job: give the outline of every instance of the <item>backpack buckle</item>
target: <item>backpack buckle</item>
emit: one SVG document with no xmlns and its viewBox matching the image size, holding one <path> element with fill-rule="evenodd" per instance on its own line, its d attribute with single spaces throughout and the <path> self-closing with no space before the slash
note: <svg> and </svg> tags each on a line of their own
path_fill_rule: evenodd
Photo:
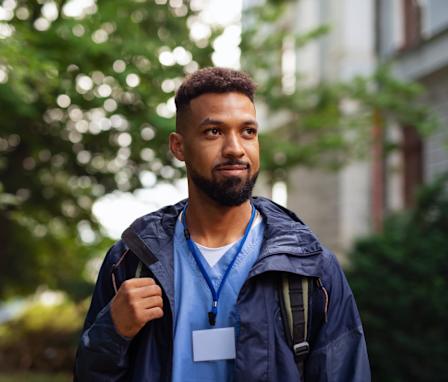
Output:
<svg viewBox="0 0 448 382">
<path fill-rule="evenodd" d="M 293 345 L 293 347 L 294 353 L 296 357 L 300 357 L 305 355 L 309 352 L 310 348 L 309 344 L 307 341 L 303 341 L 303 342 L 296 344 Z"/>
</svg>

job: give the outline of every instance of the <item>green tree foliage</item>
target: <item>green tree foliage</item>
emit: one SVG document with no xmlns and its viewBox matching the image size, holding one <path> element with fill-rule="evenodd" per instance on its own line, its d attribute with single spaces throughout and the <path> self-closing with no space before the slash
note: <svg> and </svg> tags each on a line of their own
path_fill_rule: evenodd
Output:
<svg viewBox="0 0 448 382">
<path fill-rule="evenodd" d="M 3 22 L 0 28 L 0 267 L 0 296 L 29 292 L 42 282 L 50 287 L 67 289 L 74 293 L 86 294 L 81 277 L 87 260 L 99 249 L 103 250 L 106 245 L 90 210 L 95 199 L 115 189 L 132 190 L 141 186 L 139 174 L 152 170 L 159 178 L 171 180 L 182 174 L 167 151 L 167 135 L 173 128 L 173 96 L 180 79 L 188 72 L 210 64 L 211 49 L 209 41 L 218 30 L 195 40 L 191 39 L 189 26 L 197 22 L 197 11 L 180 2 L 134 0 L 44 1 L 1 1 Z M 90 236 L 88 245 L 78 238 L 82 232 Z"/>
<path fill-rule="evenodd" d="M 262 137 L 263 153 L 263 169 L 271 174 L 272 178 L 282 178 L 287 181 L 287 170 L 296 166 L 318 167 L 337 169 L 355 158 L 365 157 L 369 152 L 372 125 L 375 114 L 400 123 L 407 124 L 411 123 L 421 132 L 431 131 L 436 122 L 430 113 L 418 101 L 423 89 L 417 83 L 406 83 L 393 77 L 387 67 L 381 67 L 369 76 L 359 76 L 350 81 L 340 82 L 322 80 L 318 84 L 312 83 L 297 72 L 288 74 L 282 69 L 284 54 L 290 49 L 294 54 L 306 45 L 318 42 L 331 32 L 331 28 L 324 25 L 302 34 L 295 34 L 294 29 L 296 21 L 294 18 L 296 2 L 284 1 L 263 0 L 245 10 L 241 48 L 243 53 L 243 68 L 253 74 L 258 84 L 258 101 L 266 107 L 267 127 Z"/>
<path fill-rule="evenodd" d="M 350 255 L 351 267 L 348 277 L 360 310 L 364 326 L 374 380 L 387 382 L 414 381 L 444 381 L 448 372 L 448 349 L 446 345 L 448 331 L 445 324 L 448 320 L 448 296 L 446 292 L 448 287 L 448 175 L 433 184 L 420 191 L 416 206 L 413 210 L 392 217 L 386 222 L 384 233 L 366 238 L 359 241 Z"/>
</svg>

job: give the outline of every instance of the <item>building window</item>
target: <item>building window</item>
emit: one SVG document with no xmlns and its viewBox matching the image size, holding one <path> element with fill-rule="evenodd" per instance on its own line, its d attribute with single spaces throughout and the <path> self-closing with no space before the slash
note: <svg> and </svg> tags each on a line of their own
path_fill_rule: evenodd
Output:
<svg viewBox="0 0 448 382">
<path fill-rule="evenodd" d="M 448 2 L 445 0 L 419 0 L 418 2 L 421 9 L 421 27 L 422 33 L 425 38 L 428 38 L 441 31 L 448 28 Z"/>
</svg>

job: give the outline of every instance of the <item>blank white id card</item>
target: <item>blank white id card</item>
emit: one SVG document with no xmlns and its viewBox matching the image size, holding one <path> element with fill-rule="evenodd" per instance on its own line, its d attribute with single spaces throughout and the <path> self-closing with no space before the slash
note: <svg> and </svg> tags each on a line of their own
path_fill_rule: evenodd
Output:
<svg viewBox="0 0 448 382">
<path fill-rule="evenodd" d="M 235 327 L 229 327 L 225 328 L 192 331 L 193 353 L 193 358 L 194 362 L 205 361 L 210 361 L 231 359 L 235 359 L 236 352 L 235 347 Z"/>
</svg>

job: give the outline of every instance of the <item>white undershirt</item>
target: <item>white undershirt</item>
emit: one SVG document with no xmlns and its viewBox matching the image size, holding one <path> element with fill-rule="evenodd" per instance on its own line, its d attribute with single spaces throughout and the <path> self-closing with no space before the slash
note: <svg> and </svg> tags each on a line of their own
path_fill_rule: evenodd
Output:
<svg viewBox="0 0 448 382">
<path fill-rule="evenodd" d="M 213 267 L 235 243 L 239 241 L 241 237 L 233 242 L 220 247 L 213 248 L 204 246 L 195 242 L 196 245 L 200 251 L 201 254 L 205 259 L 210 266 Z M 255 219 L 252 225 L 251 230 L 259 224 L 262 220 L 261 215 L 257 212 Z"/>
</svg>

